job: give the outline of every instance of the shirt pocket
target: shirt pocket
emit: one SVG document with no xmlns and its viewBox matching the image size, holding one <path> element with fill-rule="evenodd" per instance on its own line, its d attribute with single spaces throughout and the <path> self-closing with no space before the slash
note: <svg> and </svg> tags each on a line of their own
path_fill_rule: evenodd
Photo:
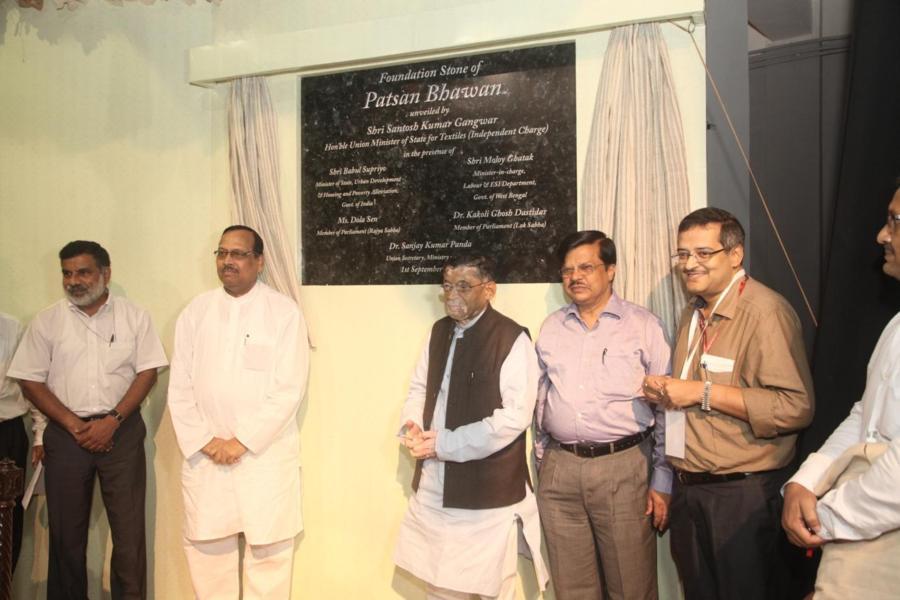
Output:
<svg viewBox="0 0 900 600">
<path fill-rule="evenodd" d="M 245 369 L 256 371 L 267 371 L 271 369 L 274 363 L 275 357 L 275 344 L 264 339 L 258 342 L 246 344 L 243 349 L 242 364 Z"/>
<path fill-rule="evenodd" d="M 634 398 L 641 395 L 641 387 L 645 371 L 639 355 L 635 352 L 623 353 L 608 349 L 603 349 L 597 356 L 592 358 L 593 366 L 592 370 L 596 389 L 602 396 L 626 399 Z"/>
<path fill-rule="evenodd" d="M 701 374 L 707 376 L 712 383 L 726 385 L 731 385 L 733 378 L 735 359 L 709 354 L 702 354 L 700 358 L 701 370 Z"/>
<path fill-rule="evenodd" d="M 136 342 L 133 337 L 118 338 L 108 344 L 104 357 L 104 368 L 107 374 L 116 374 L 123 369 L 129 370 L 133 370 Z"/>
</svg>

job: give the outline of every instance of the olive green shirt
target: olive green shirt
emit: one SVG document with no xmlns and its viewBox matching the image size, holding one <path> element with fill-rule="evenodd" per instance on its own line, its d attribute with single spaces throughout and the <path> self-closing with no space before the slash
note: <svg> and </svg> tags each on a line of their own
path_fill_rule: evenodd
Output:
<svg viewBox="0 0 900 600">
<path fill-rule="evenodd" d="M 745 285 L 735 284 L 712 315 L 706 330 L 706 352 L 697 326 L 692 344 L 700 344 L 688 372 L 688 379 L 706 380 L 706 373 L 712 383 L 741 387 L 749 422 L 713 410 L 708 413 L 701 411 L 699 404 L 686 409 L 685 442 L 685 459 L 668 457 L 675 468 L 695 472 L 723 473 L 768 471 L 786 466 L 794 456 L 797 431 L 807 426 L 812 419 L 814 402 L 812 382 L 797 315 L 784 298 L 759 282 L 748 278 Z M 679 375 L 688 353 L 688 335 L 697 298 L 682 313 L 673 356 L 673 374 Z"/>
</svg>

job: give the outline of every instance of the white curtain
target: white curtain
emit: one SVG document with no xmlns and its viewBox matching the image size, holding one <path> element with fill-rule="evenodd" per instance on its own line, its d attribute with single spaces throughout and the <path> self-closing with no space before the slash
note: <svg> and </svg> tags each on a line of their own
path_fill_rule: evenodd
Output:
<svg viewBox="0 0 900 600">
<path fill-rule="evenodd" d="M 602 230 L 615 241 L 618 252 L 618 266 L 614 286 L 619 296 L 648 308 L 662 319 L 671 337 L 686 299 L 680 281 L 673 276 L 671 256 L 676 246 L 676 231 L 679 220 L 689 212 L 689 194 L 683 131 L 667 49 L 658 23 L 621 26 L 611 33 L 599 83 L 583 179 L 584 228 Z"/>
<path fill-rule="evenodd" d="M 295 299 L 300 305 L 300 292 L 296 256 L 288 242 L 283 223 L 279 185 L 280 179 L 276 119 L 265 78 L 254 77 L 235 80 L 232 84 L 228 106 L 229 152 L 233 198 L 232 211 L 235 223 L 249 226 L 256 230 L 264 240 L 266 266 L 262 278 L 275 289 Z"/>
</svg>

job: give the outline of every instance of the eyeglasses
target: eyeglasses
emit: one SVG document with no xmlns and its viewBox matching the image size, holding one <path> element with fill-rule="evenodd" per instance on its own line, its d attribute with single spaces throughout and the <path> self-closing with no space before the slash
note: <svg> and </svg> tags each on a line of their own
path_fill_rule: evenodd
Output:
<svg viewBox="0 0 900 600">
<path fill-rule="evenodd" d="M 597 268 L 605 266 L 603 262 L 595 264 L 589 263 L 580 264 L 575 267 L 567 267 L 560 269 L 560 274 L 563 279 L 568 279 L 577 273 L 580 275 L 589 276 L 594 273 Z"/>
<path fill-rule="evenodd" d="M 698 263 L 704 263 L 710 260 L 711 257 L 726 250 L 724 247 L 717 250 L 704 249 L 702 248 L 692 252 L 683 250 L 678 251 L 670 257 L 680 264 L 685 264 L 693 255 Z"/>
<path fill-rule="evenodd" d="M 221 249 L 222 248 L 215 250 L 213 254 L 218 258 L 224 259 L 230 256 L 233 259 L 243 259 L 257 254 L 253 251 L 231 250 Z"/>
<path fill-rule="evenodd" d="M 460 281 L 455 284 L 447 283 L 442 284 L 441 288 L 445 294 L 449 294 L 454 290 L 461 295 L 464 295 L 470 292 L 475 288 L 485 285 L 487 281 L 478 284 L 472 285 L 464 281 Z"/>
<path fill-rule="evenodd" d="M 900 223 L 900 214 L 896 214 L 888 213 L 886 224 L 887 230 L 893 235 L 897 227 L 897 223 Z"/>
</svg>

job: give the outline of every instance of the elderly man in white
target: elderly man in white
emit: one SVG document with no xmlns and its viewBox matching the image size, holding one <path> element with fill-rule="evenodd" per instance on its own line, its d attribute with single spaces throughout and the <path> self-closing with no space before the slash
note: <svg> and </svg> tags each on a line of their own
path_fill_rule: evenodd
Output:
<svg viewBox="0 0 900 600">
<path fill-rule="evenodd" d="M 900 531 L 900 367 L 900 314 L 896 314 L 884 329 L 869 362 L 866 386 L 862 399 L 854 404 L 850 413 L 817 452 L 811 454 L 785 486 L 782 523 L 792 544 L 808 548 L 817 547 L 836 540 L 872 540 L 890 532 Z M 828 593 L 835 593 L 848 598 L 897 598 L 897 552 L 900 539 L 881 538 L 883 544 L 891 544 L 890 549 L 880 546 L 857 547 L 866 553 L 859 556 L 860 569 L 854 569 L 845 554 L 841 559 L 840 569 L 830 567 L 826 556 L 819 570 L 816 597 L 821 597 L 823 574 L 829 579 Z M 847 481 L 818 498 L 814 493 L 846 450 L 861 442 L 886 445 L 886 449 L 858 479 Z M 887 222 L 878 233 L 876 241 L 884 247 L 883 271 L 892 278 L 900 280 L 900 189 L 897 189 L 888 208 Z"/>
<path fill-rule="evenodd" d="M 290 597 L 294 537 L 301 531 L 299 437 L 296 413 L 305 389 L 308 366 L 308 349 L 305 323 L 296 302 L 256 280 L 264 265 L 263 242 L 254 230 L 239 225 L 226 228 L 215 251 L 218 275 L 224 286 L 201 294 L 188 305 L 177 321 L 168 402 L 178 442 L 184 456 L 182 479 L 185 510 L 184 545 L 196 597 L 203 599 L 240 597 L 274 599 Z M 239 536 L 243 534 L 246 544 L 243 560 L 243 586 L 239 568 Z"/>
<path fill-rule="evenodd" d="M 402 442 L 417 461 L 409 507 L 402 523 L 395 552 L 394 563 L 428 583 L 428 600 L 459 600 L 476 594 L 483 598 L 509 600 L 515 597 L 517 574 L 517 550 L 521 538 L 533 558 L 538 582 L 542 589 L 548 578 L 540 554 L 540 528 L 536 501 L 529 484 L 526 462 L 525 431 L 531 423 L 537 390 L 538 366 L 526 329 L 491 308 L 490 301 L 496 292 L 493 259 L 473 256 L 452 258 L 443 269 L 443 297 L 447 316 L 435 323 L 416 366 L 402 415 Z"/>
</svg>

